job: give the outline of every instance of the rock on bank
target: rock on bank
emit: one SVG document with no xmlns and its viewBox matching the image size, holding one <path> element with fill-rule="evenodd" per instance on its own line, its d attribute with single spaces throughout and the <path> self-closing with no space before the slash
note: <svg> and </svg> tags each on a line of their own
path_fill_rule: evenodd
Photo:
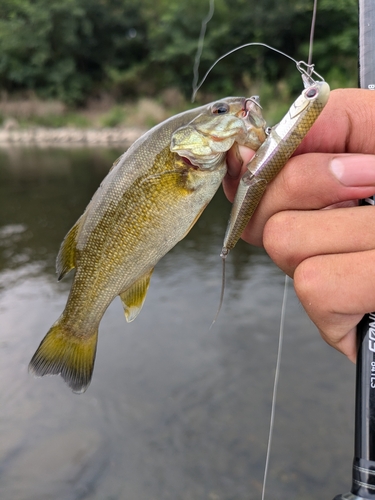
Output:
<svg viewBox="0 0 375 500">
<path fill-rule="evenodd" d="M 146 131 L 138 128 L 114 128 L 82 129 L 69 127 L 53 129 L 47 128 L 37 127 L 28 129 L 10 128 L 0 128 L 0 146 L 25 145 L 57 146 L 92 145 L 111 145 L 120 144 L 125 147 L 129 147 L 132 143 Z"/>
</svg>

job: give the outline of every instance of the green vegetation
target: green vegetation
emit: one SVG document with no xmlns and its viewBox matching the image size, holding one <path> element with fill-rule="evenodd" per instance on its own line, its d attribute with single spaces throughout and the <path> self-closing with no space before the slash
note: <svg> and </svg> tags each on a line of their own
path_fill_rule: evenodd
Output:
<svg viewBox="0 0 375 500">
<path fill-rule="evenodd" d="M 4 96 L 24 96 L 30 92 L 42 99 L 54 99 L 64 103 L 68 108 L 86 106 L 88 102 L 99 101 L 109 95 L 113 104 L 145 96 L 159 99 L 163 89 L 175 88 L 188 100 L 191 94 L 194 62 L 202 20 L 208 13 L 208 1 L 192 0 L 0 0 L 0 89 Z M 247 42 L 264 42 L 291 55 L 298 60 L 307 60 L 312 4 L 311 0 L 216 0 L 214 16 L 208 24 L 199 71 L 202 76 L 213 62 L 227 51 Z M 250 47 L 235 53 L 221 61 L 213 70 L 198 95 L 198 100 L 233 94 L 259 93 L 265 103 L 264 92 L 270 102 L 285 102 L 301 88 L 301 82 L 293 64 L 281 56 L 262 47 Z M 314 57 L 316 68 L 332 86 L 357 86 L 358 13 L 356 0 L 320 0 L 315 33 Z M 104 119 L 109 126 L 120 124 L 126 119 L 123 107 L 115 106 Z"/>
<path fill-rule="evenodd" d="M 60 114 L 51 114 L 40 116 L 33 116 L 26 119 L 21 119 L 18 125 L 27 127 L 31 124 L 33 125 L 50 128 L 56 128 L 68 126 L 83 128 L 81 127 L 87 127 L 90 125 L 90 121 L 84 116 L 79 113 L 70 112 L 59 115 Z"/>
</svg>

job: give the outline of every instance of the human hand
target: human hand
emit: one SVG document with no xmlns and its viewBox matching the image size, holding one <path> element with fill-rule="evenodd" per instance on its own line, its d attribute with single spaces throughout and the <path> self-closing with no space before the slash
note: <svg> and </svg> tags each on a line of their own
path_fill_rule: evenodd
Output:
<svg viewBox="0 0 375 500">
<path fill-rule="evenodd" d="M 333 91 L 325 108 L 299 148 L 280 173 L 268 186 L 259 206 L 242 236 L 247 242 L 264 247 L 276 264 L 293 279 L 296 292 L 304 308 L 327 342 L 348 356 L 354 362 L 356 358 L 356 326 L 364 314 L 375 310 L 375 214 L 373 206 L 358 207 L 356 200 L 375 195 L 375 91 L 348 89 Z M 240 152 L 244 162 L 242 166 L 233 149 L 228 155 L 228 173 L 224 182 L 224 188 L 229 200 L 233 199 L 240 178 L 253 154 L 251 150 L 241 147 Z"/>
</svg>

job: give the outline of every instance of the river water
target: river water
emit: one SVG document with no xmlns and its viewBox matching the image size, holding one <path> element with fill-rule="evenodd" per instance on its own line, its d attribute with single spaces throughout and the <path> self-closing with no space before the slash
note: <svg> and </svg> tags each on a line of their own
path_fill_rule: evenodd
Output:
<svg viewBox="0 0 375 500">
<path fill-rule="evenodd" d="M 230 206 L 219 192 L 189 235 L 156 266 L 144 308 L 134 323 L 126 324 L 119 298 L 112 303 L 101 322 L 97 358 L 92 383 L 85 395 L 74 395 L 59 377 L 33 378 L 27 371 L 27 365 L 38 344 L 63 309 L 70 286 L 69 278 L 57 284 L 54 263 L 61 240 L 85 207 L 112 163 L 122 151 L 114 149 L 0 149 L 0 499 L 7 500 L 250 500 L 260 498 L 265 458 L 284 277 L 264 252 L 241 242 L 228 258 L 225 302 L 215 326 L 208 330 L 218 305 L 221 279 L 220 250 Z M 291 284 L 287 305 L 285 334 L 275 426 L 266 499 L 328 499 L 349 489 L 353 446 L 354 366 L 323 342 L 294 295 Z"/>
</svg>

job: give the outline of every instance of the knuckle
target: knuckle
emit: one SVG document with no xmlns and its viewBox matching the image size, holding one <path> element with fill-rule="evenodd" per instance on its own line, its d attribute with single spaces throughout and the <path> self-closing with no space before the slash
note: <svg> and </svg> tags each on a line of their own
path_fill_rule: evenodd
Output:
<svg viewBox="0 0 375 500">
<path fill-rule="evenodd" d="M 294 227 L 294 216 L 289 212 L 279 212 L 270 218 L 265 225 L 263 235 L 263 245 L 268 254 L 276 264 L 283 268 L 295 267 L 295 266 L 299 259 L 298 253 L 296 251 L 294 239 L 295 238 Z"/>
<path fill-rule="evenodd" d="M 283 212 L 279 212 L 271 217 L 266 223 L 264 228 L 263 237 L 263 243 L 265 248 L 272 258 L 274 254 L 276 255 L 282 253 L 283 249 L 287 246 L 288 235 L 288 231 L 285 230 L 288 223 L 287 222 L 285 214 Z"/>
<path fill-rule="evenodd" d="M 294 275 L 294 285 L 296 293 L 303 306 L 308 310 L 309 309 L 317 307 L 321 307 L 323 298 L 321 284 L 320 275 L 318 271 L 318 264 L 316 256 L 315 258 L 309 258 L 301 262 L 296 269 Z"/>
<path fill-rule="evenodd" d="M 278 181 L 282 187 L 282 195 L 285 200 L 289 203 L 294 200 L 297 199 L 301 196 L 301 187 L 303 184 L 304 178 L 302 174 L 304 173 L 304 166 L 300 158 L 292 158 L 280 172 L 278 177 Z"/>
</svg>

